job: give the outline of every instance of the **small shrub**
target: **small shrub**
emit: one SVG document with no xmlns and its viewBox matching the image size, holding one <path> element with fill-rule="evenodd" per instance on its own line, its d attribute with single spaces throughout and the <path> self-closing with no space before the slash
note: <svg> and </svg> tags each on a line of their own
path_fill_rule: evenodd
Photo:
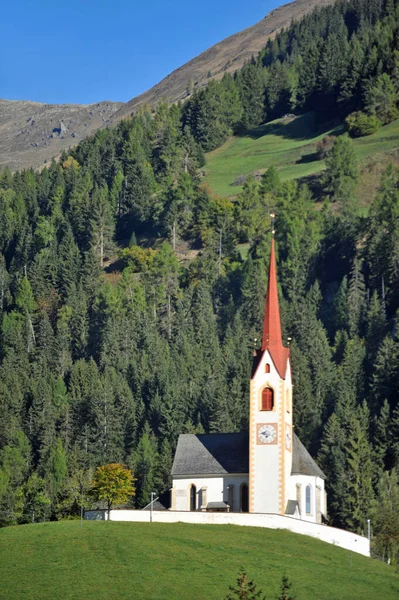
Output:
<svg viewBox="0 0 399 600">
<path fill-rule="evenodd" d="M 347 130 L 352 137 L 358 137 L 370 135 L 376 132 L 381 126 L 381 122 L 375 114 L 368 115 L 363 112 L 359 111 L 351 114 L 347 117 L 345 121 Z"/>
<path fill-rule="evenodd" d="M 135 232 L 133 231 L 130 238 L 129 243 L 129 248 L 131 248 L 135 246 L 137 246 L 137 238 Z"/>
<path fill-rule="evenodd" d="M 290 591 L 292 586 L 292 585 L 287 576 L 285 574 L 282 578 L 281 585 L 280 590 L 281 588 L 281 592 L 278 598 L 278 600 L 295 600 L 295 596 L 292 595 Z"/>
<path fill-rule="evenodd" d="M 325 159 L 330 153 L 336 139 L 336 137 L 334 136 L 327 135 L 320 141 L 316 144 L 316 148 L 318 159 L 321 160 Z"/>
<path fill-rule="evenodd" d="M 234 186 L 240 186 L 244 185 L 247 179 L 247 176 L 245 175 L 241 175 L 237 177 L 232 184 Z"/>
</svg>

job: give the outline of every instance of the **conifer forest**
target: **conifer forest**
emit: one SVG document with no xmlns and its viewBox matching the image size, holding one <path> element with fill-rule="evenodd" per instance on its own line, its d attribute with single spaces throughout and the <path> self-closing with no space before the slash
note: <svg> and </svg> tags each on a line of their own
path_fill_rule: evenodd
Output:
<svg viewBox="0 0 399 600">
<path fill-rule="evenodd" d="M 363 135 L 399 117 L 399 0 L 351 0 L 319 9 L 276 36 L 257 57 L 237 72 L 192 93 L 179 105 L 160 104 L 155 111 L 144 107 L 116 127 L 102 130 L 40 171 L 0 172 L 0 524 L 5 525 L 79 516 L 82 499 L 89 507 L 88 491 L 95 467 L 112 462 L 126 463 L 135 475 L 137 492 L 132 507 L 145 507 L 152 491 L 159 493 L 169 489 L 173 454 L 179 433 L 244 431 L 248 426 L 249 383 L 253 350 L 261 336 L 271 235 L 271 212 L 276 214 L 275 230 L 284 342 L 290 344 L 293 373 L 295 431 L 326 473 L 330 524 L 365 534 L 370 518 L 380 558 L 394 557 L 399 548 L 399 169 L 387 163 L 369 211 L 359 211 L 355 190 L 359 176 L 350 136 Z M 201 180 L 205 152 L 218 148 L 229 137 L 291 112 L 298 113 L 314 110 L 322 122 L 334 118 L 346 121 L 348 132 L 331 141 L 325 169 L 316 187 L 301 181 L 281 181 L 277 169 L 269 168 L 259 180 L 249 176 L 241 193 L 232 199 L 216 196 Z"/>
</svg>

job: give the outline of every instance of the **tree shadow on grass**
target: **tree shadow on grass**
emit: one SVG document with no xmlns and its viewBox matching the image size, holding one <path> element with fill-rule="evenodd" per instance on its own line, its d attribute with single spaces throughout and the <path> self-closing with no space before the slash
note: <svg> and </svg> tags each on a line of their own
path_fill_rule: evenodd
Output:
<svg viewBox="0 0 399 600">
<path fill-rule="evenodd" d="M 319 157 L 317 152 L 311 152 L 313 153 L 304 154 L 294 163 L 296 164 L 306 164 L 318 161 Z"/>
<path fill-rule="evenodd" d="M 309 112 L 294 118 L 282 119 L 276 122 L 267 123 L 256 128 L 238 133 L 237 137 L 247 137 L 256 140 L 267 135 L 272 135 L 296 141 L 307 141 L 311 140 L 315 137 L 324 133 L 332 135 L 340 135 L 343 131 L 343 126 L 337 120 L 333 121 L 322 121 L 316 112 Z"/>
</svg>

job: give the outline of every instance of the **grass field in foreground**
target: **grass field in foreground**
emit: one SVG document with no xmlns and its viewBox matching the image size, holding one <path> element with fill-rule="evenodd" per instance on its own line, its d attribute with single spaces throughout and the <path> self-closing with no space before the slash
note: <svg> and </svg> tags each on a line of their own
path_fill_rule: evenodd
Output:
<svg viewBox="0 0 399 600">
<path fill-rule="evenodd" d="M 11 527 L 0 530 L 0 600 L 191 600 L 223 600 L 242 565 L 255 581 L 269 600 L 276 598 L 283 572 L 292 580 L 296 600 L 397 600 L 399 596 L 399 575 L 392 567 L 308 537 L 284 531 L 221 525 L 195 525 L 181 524 L 84 522 L 82 529 L 77 521 Z"/>
<path fill-rule="evenodd" d="M 237 195 L 243 187 L 231 185 L 239 175 L 247 175 L 256 171 L 263 171 L 272 165 L 278 168 L 282 180 L 303 178 L 317 173 L 325 168 L 324 161 L 317 160 L 316 145 L 326 134 L 338 135 L 344 132 L 342 126 L 332 129 L 327 125 L 319 125 L 315 114 L 310 112 L 290 120 L 279 119 L 261 126 L 242 135 L 229 138 L 223 146 L 206 155 L 205 180 L 214 192 L 223 196 Z M 357 157 L 361 161 L 374 155 L 390 152 L 399 146 L 399 120 L 381 128 L 373 135 L 354 140 Z"/>
</svg>

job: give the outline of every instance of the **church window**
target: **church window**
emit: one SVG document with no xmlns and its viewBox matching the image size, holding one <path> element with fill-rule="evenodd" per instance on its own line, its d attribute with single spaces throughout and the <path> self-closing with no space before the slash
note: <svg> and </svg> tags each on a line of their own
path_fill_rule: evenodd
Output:
<svg viewBox="0 0 399 600">
<path fill-rule="evenodd" d="M 242 484 L 240 490 L 240 512 L 248 513 L 249 509 L 248 486 L 247 484 Z"/>
<path fill-rule="evenodd" d="M 274 394 L 272 389 L 267 387 L 263 389 L 262 394 L 262 405 L 261 410 L 264 411 L 269 411 L 273 410 L 274 406 Z"/>
<path fill-rule="evenodd" d="M 311 514 L 311 487 L 309 484 L 306 488 L 306 514 Z"/>
<path fill-rule="evenodd" d="M 266 363 L 265 368 L 265 373 L 270 373 L 270 364 L 268 363 Z"/>
<path fill-rule="evenodd" d="M 195 485 L 191 485 L 190 490 L 190 511 L 195 511 L 196 509 L 196 487 Z"/>
</svg>

